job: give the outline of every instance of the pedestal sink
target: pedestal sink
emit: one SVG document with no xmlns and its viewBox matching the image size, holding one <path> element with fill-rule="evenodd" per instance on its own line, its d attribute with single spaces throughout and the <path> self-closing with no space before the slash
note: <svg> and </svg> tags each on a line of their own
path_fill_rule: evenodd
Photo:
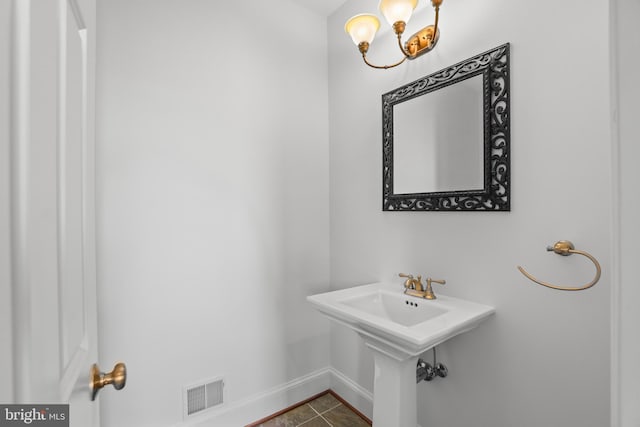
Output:
<svg viewBox="0 0 640 427">
<path fill-rule="evenodd" d="M 457 335 L 472 329 L 496 311 L 492 307 L 439 294 L 436 300 L 428 300 L 405 295 L 401 284 L 373 283 L 307 297 L 308 302 L 329 318 L 354 330 L 364 339 L 366 346 L 373 351 L 375 365 L 374 382 L 373 427 L 405 427 L 417 425 L 416 387 L 416 365 L 420 355 L 435 346 Z"/>
</svg>

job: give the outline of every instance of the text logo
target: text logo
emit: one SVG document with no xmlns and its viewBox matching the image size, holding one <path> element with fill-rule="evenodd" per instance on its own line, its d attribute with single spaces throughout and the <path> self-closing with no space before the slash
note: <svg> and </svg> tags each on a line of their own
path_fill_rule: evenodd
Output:
<svg viewBox="0 0 640 427">
<path fill-rule="evenodd" d="M 34 426 L 41 427 L 69 427 L 69 404 L 63 404 L 39 405 L 25 404 L 23 405 L 0 405 L 0 427 Z"/>
</svg>

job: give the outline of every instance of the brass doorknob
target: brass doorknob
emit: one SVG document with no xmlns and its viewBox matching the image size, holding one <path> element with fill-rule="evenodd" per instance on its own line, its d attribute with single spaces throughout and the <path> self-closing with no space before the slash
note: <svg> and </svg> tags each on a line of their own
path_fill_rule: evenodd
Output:
<svg viewBox="0 0 640 427">
<path fill-rule="evenodd" d="M 98 391 L 107 385 L 112 384 L 117 391 L 125 387 L 127 374 L 125 364 L 120 362 L 116 364 L 111 372 L 107 373 L 101 373 L 97 363 L 92 365 L 90 377 L 91 398 L 92 402 L 96 398 Z"/>
</svg>

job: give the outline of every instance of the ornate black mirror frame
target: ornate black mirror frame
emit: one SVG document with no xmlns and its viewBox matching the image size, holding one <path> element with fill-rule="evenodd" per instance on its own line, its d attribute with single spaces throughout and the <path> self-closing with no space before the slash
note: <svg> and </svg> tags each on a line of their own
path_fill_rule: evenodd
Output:
<svg viewBox="0 0 640 427">
<path fill-rule="evenodd" d="M 509 44 L 507 43 L 427 76 L 382 95 L 383 127 L 383 211 L 510 211 L 510 123 Z M 483 82 L 484 170 L 484 189 L 439 192 L 400 194 L 394 194 L 393 146 L 394 142 L 393 117 L 394 105 L 456 83 L 481 74 Z"/>
</svg>

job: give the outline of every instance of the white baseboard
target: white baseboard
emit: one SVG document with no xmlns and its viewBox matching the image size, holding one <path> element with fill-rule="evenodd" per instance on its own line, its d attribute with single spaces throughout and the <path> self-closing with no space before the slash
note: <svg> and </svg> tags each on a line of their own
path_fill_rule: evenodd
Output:
<svg viewBox="0 0 640 427">
<path fill-rule="evenodd" d="M 373 412 L 373 394 L 346 376 L 341 372 L 333 368 L 328 368 L 331 375 L 331 382 L 330 387 L 334 392 L 345 400 L 355 408 L 370 419 L 372 418 Z"/>
<path fill-rule="evenodd" d="M 241 427 L 268 416 L 326 390 L 331 389 L 355 408 L 366 416 L 371 418 L 373 411 L 373 397 L 371 393 L 332 367 L 327 367 L 268 390 L 241 400 L 224 404 L 218 408 L 212 409 L 175 425 L 172 427 Z"/>
</svg>

